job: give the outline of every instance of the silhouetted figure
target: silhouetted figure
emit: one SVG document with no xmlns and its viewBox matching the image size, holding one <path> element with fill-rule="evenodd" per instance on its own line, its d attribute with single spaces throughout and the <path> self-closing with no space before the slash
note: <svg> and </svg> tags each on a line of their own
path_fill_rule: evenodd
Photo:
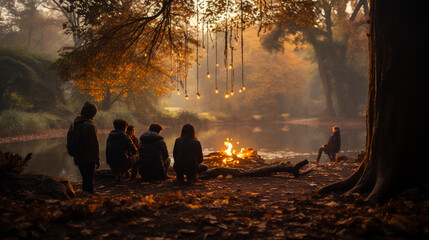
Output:
<svg viewBox="0 0 429 240">
<path fill-rule="evenodd" d="M 106 160 L 110 167 L 115 173 L 115 180 L 121 181 L 125 177 L 129 177 L 129 171 L 135 164 L 135 160 L 131 157 L 137 153 L 137 149 L 130 138 L 125 132 L 129 124 L 126 120 L 120 119 L 116 119 L 113 123 L 115 129 L 111 131 L 107 139 L 106 150 Z"/>
<path fill-rule="evenodd" d="M 178 183 L 184 183 L 184 175 L 186 175 L 188 184 L 198 180 L 197 173 L 203 172 L 207 170 L 207 166 L 202 164 L 203 156 L 201 144 L 198 140 L 195 131 L 194 127 L 190 124 L 185 124 L 182 129 L 180 137 L 176 139 L 173 152 L 174 159 L 174 163 L 173 167 L 176 173 Z"/>
<path fill-rule="evenodd" d="M 167 171 L 170 165 L 171 160 L 170 160 L 166 144 L 163 137 L 159 134 L 163 129 L 162 125 L 154 123 L 150 125 L 149 130 L 141 135 L 140 139 L 139 152 L 139 161 L 138 163 L 139 173 L 143 181 L 144 180 L 163 180 L 168 178 Z"/>
<path fill-rule="evenodd" d="M 132 125 L 128 126 L 126 133 L 130 138 L 132 141 L 134 145 L 138 150 L 139 145 L 139 141 L 137 137 L 135 135 L 135 130 L 134 126 L 130 126 Z M 133 157 L 133 162 L 135 163 L 131 170 L 131 175 L 130 179 L 132 180 L 136 178 L 138 169 L 138 165 L 137 163 L 139 158 L 138 153 L 131 156 L 132 159 Z"/>
<path fill-rule="evenodd" d="M 75 164 L 78 166 L 82 179 L 82 190 L 94 194 L 93 185 L 95 169 L 100 167 L 100 158 L 99 143 L 97 129 L 93 122 L 93 119 L 97 112 L 97 108 L 95 104 L 86 101 L 81 110 L 81 116 L 76 117 L 67 135 L 67 142 L 69 153 L 73 155 Z"/>
<path fill-rule="evenodd" d="M 328 143 L 320 148 L 319 147 L 318 156 L 315 162 L 318 164 L 321 157 L 322 152 L 325 152 L 329 157 L 331 161 L 331 162 L 336 160 L 335 158 L 337 153 L 339 152 L 341 145 L 341 139 L 340 132 L 340 128 L 336 126 L 335 125 L 332 129 L 333 133 L 329 139 Z"/>
</svg>

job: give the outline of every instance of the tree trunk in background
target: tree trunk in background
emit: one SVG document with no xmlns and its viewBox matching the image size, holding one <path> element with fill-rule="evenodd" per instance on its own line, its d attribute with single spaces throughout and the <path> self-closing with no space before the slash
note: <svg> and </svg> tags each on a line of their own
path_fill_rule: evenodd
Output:
<svg viewBox="0 0 429 240">
<path fill-rule="evenodd" d="M 335 117 L 335 112 L 332 99 L 332 88 L 330 82 L 330 77 L 328 76 L 326 63 L 327 59 L 327 57 L 324 51 L 323 47 L 321 47 L 319 42 L 314 38 L 310 38 L 313 39 L 310 41 L 314 47 L 317 58 L 318 67 L 319 73 L 320 78 L 322 83 L 324 96 L 325 98 L 325 115 L 328 117 Z"/>
<path fill-rule="evenodd" d="M 427 66 L 428 46 L 426 40 L 429 29 L 426 25 L 428 1 L 372 0 L 370 14 L 370 34 L 369 41 L 370 61 L 367 118 L 367 153 L 363 162 L 359 168 L 354 174 L 344 181 L 336 183 L 321 189 L 321 193 L 335 191 L 369 193 L 367 200 L 372 203 L 385 202 L 401 191 L 425 184 L 429 178 L 429 163 L 426 150 L 429 145 L 429 76 Z"/>
</svg>

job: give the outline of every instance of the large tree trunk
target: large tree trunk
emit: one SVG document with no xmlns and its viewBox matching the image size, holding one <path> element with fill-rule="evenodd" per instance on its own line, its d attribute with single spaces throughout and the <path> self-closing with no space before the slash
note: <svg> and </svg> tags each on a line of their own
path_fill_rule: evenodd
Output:
<svg viewBox="0 0 429 240">
<path fill-rule="evenodd" d="M 429 77 L 427 66 L 428 47 L 426 37 L 429 29 L 426 25 L 428 1 L 372 0 L 370 14 L 370 33 L 369 37 L 370 65 L 367 116 L 367 153 L 362 164 L 354 174 L 344 181 L 336 183 L 321 189 L 321 193 L 335 191 L 369 193 L 367 201 L 374 203 L 386 201 L 401 191 L 424 184 L 428 181 L 429 175 L 427 173 L 429 165 L 426 149 L 429 144 L 429 113 Z"/>
</svg>

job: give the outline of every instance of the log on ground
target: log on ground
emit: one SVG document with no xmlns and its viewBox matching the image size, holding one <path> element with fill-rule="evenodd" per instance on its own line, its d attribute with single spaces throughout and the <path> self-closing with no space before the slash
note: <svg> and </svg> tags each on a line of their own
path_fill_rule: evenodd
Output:
<svg viewBox="0 0 429 240">
<path fill-rule="evenodd" d="M 198 176 L 202 179 L 206 179 L 215 178 L 221 175 L 225 176 L 230 175 L 234 177 L 268 177 L 275 173 L 282 172 L 288 172 L 294 175 L 295 178 L 300 176 L 299 169 L 303 167 L 309 163 L 308 160 L 304 160 L 293 166 L 283 163 L 275 165 L 246 170 L 243 170 L 235 168 L 215 168 L 207 171 L 203 173 Z"/>
</svg>

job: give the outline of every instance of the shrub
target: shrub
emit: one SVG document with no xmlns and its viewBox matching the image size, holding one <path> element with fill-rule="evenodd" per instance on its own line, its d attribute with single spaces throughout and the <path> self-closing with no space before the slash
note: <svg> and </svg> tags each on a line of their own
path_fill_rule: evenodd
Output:
<svg viewBox="0 0 429 240">
<path fill-rule="evenodd" d="M 0 115 L 0 136 L 13 136 L 17 135 L 38 133 L 51 128 L 59 128 L 65 124 L 65 121 L 61 118 L 52 114 L 44 113 L 31 113 L 19 111 L 11 110 L 5 110 Z"/>
</svg>

